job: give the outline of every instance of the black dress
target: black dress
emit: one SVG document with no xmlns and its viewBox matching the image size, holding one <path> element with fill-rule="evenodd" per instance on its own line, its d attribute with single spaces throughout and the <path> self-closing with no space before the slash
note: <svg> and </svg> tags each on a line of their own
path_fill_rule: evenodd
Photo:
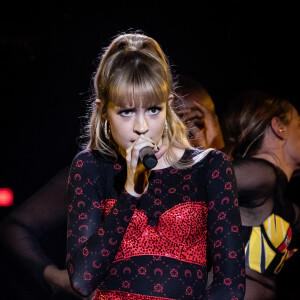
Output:
<svg viewBox="0 0 300 300">
<path fill-rule="evenodd" d="M 76 156 L 71 167 L 69 182 L 69 208 L 67 264 L 72 283 L 75 289 L 85 296 L 97 289 L 94 299 L 243 299 L 245 278 L 244 263 L 244 250 L 242 245 L 240 216 L 239 215 L 235 179 L 231 163 L 222 152 L 211 151 L 203 160 L 186 169 L 179 170 L 172 167 L 152 171 L 147 192 L 138 199 L 123 191 L 126 177 L 126 163 L 120 158 L 117 162 L 113 162 L 95 151 L 83 151 Z M 206 289 L 207 271 L 211 260 L 214 270 L 214 279 L 212 285 Z M 183 160 L 192 153 L 186 151 Z"/>
</svg>

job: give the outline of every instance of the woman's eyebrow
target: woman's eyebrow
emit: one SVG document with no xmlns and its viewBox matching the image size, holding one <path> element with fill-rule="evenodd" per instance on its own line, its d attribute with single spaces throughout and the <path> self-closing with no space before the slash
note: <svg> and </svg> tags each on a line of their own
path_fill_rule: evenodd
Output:
<svg viewBox="0 0 300 300">
<path fill-rule="evenodd" d="M 125 106 L 121 105 L 123 106 L 119 105 L 121 106 L 116 106 L 117 109 L 135 109 L 136 107 L 135 106 L 123 105 Z"/>
</svg>

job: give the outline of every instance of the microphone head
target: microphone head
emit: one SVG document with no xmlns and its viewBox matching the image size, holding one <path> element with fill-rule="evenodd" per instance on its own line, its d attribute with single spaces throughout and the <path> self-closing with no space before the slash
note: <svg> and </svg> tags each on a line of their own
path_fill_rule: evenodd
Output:
<svg viewBox="0 0 300 300">
<path fill-rule="evenodd" d="M 149 153 L 145 155 L 144 156 L 142 162 L 144 166 L 148 169 L 152 169 L 156 166 L 158 161 L 157 160 L 156 156 L 154 154 L 150 153 Z"/>
</svg>

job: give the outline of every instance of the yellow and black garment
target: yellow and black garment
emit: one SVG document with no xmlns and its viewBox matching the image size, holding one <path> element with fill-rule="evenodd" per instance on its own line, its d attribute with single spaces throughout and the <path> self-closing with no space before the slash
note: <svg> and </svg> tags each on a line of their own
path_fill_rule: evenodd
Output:
<svg viewBox="0 0 300 300">
<path fill-rule="evenodd" d="M 250 227 L 250 237 L 245 247 L 246 267 L 247 267 L 260 273 L 278 274 L 281 270 L 286 260 L 291 257 L 293 253 L 297 251 L 297 249 L 290 250 L 288 248 L 292 238 L 292 229 L 290 223 L 286 221 L 281 217 L 273 213 L 259 226 L 254 227 Z"/>
<path fill-rule="evenodd" d="M 270 162 L 260 158 L 248 157 L 234 160 L 234 169 L 237 181 L 239 204 L 242 218 L 247 225 L 242 225 L 242 232 L 245 248 L 246 267 L 265 275 L 275 275 L 280 272 L 286 260 L 295 252 L 299 245 L 300 229 L 300 219 L 287 192 L 289 182 L 287 176 L 281 169 Z"/>
</svg>

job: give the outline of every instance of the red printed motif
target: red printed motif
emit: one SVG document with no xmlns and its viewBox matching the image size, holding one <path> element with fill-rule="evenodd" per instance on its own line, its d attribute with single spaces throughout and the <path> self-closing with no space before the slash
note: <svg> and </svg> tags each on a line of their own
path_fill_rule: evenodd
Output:
<svg viewBox="0 0 300 300">
<path fill-rule="evenodd" d="M 105 218 L 110 212 L 112 208 L 115 204 L 117 200 L 115 199 L 106 199 L 101 201 L 102 217 Z"/>
</svg>

